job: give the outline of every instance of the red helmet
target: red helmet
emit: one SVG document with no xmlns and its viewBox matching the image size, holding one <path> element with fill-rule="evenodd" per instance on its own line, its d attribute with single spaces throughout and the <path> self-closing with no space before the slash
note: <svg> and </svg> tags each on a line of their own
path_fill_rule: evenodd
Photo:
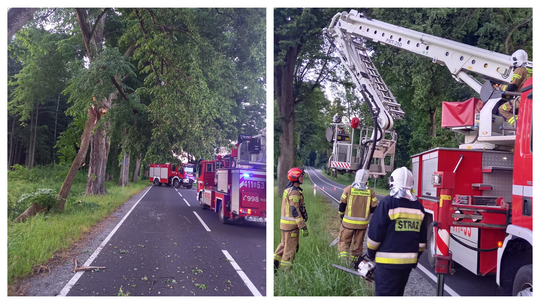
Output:
<svg viewBox="0 0 540 304">
<path fill-rule="evenodd" d="M 291 169 L 290 169 L 287 174 L 288 180 L 294 182 L 298 181 L 298 178 L 303 175 L 304 175 L 304 170 L 300 168 L 296 167 Z"/>
</svg>

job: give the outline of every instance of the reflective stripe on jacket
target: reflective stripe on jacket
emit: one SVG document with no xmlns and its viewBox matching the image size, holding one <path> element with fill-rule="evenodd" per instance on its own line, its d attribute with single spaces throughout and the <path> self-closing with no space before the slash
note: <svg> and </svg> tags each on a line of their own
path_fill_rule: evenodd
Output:
<svg viewBox="0 0 540 304">
<path fill-rule="evenodd" d="M 344 190 L 339 203 L 346 204 L 346 207 L 344 211 L 342 224 L 345 228 L 352 229 L 366 229 L 369 222 L 369 217 L 371 208 L 376 207 L 378 203 L 375 193 L 371 188 L 364 190 L 354 188 L 351 186 L 347 186 Z"/>
<path fill-rule="evenodd" d="M 303 199 L 303 195 L 300 188 L 294 187 L 285 189 L 283 195 L 281 212 L 280 225 L 280 229 L 283 231 L 291 231 L 297 229 L 301 229 L 307 227 L 300 211 L 301 206 L 304 204 Z"/>
</svg>

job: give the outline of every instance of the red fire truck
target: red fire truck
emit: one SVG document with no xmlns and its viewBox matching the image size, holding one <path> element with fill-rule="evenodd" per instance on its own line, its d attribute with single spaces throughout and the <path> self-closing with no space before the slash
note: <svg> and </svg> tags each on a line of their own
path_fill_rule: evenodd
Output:
<svg viewBox="0 0 540 304">
<path fill-rule="evenodd" d="M 184 163 L 186 164 L 182 164 L 182 169 L 184 173 L 184 183 L 189 184 L 193 184 L 196 180 L 196 171 L 195 164 L 191 163 Z"/>
<path fill-rule="evenodd" d="M 187 188 L 187 189 L 191 189 L 194 182 L 194 178 L 190 178 L 186 173 L 183 165 L 179 168 L 175 165 L 168 163 L 164 164 L 153 164 L 149 165 L 149 181 L 154 183 L 154 185 L 159 186 L 164 183 L 167 186 L 173 186 L 176 188 L 183 186 Z"/>
<path fill-rule="evenodd" d="M 501 86 L 511 81 L 514 69 L 523 67 L 532 72 L 532 62 L 528 61 L 525 51 L 519 49 L 511 56 L 490 51 L 404 28 L 369 18 L 355 10 L 336 14 L 324 33 L 338 49 L 341 61 L 351 76 L 375 120 L 372 136 L 357 145 L 344 141 L 335 140 L 331 166 L 339 160 L 348 170 L 367 169 L 374 172 L 389 172 L 382 162 L 377 163 L 377 152 L 382 146 L 381 134 L 392 129 L 394 119 L 401 119 L 405 114 L 384 82 L 370 58 L 364 39 L 388 45 L 430 58 L 433 62 L 447 67 L 455 79 L 466 84 L 479 94 L 481 98 L 455 103 L 443 103 L 442 126 L 464 136 L 458 149 L 437 148 L 411 156 L 415 192 L 428 214 L 427 219 L 433 227 L 429 233 L 427 248 L 429 261 L 438 276 L 437 295 L 443 295 L 444 275 L 452 273 L 452 260 L 477 275 L 495 274 L 501 295 L 532 296 L 532 186 L 532 78 L 528 79 L 518 93 L 501 91 Z M 508 123 L 496 110 L 513 95 L 520 108 L 513 113 L 517 126 Z M 471 73 L 481 75 L 486 81 L 482 85 Z M 351 153 L 355 149 L 363 149 L 355 155 Z"/>
<path fill-rule="evenodd" d="M 222 224 L 238 220 L 266 223 L 266 158 L 265 135 L 264 130 L 261 134 L 254 136 L 240 135 L 238 149 L 233 149 L 232 154 L 224 157 L 218 156 L 214 159 L 201 161 L 199 165 L 197 185 L 197 197 L 203 209 L 209 209 L 217 213 Z"/>
</svg>

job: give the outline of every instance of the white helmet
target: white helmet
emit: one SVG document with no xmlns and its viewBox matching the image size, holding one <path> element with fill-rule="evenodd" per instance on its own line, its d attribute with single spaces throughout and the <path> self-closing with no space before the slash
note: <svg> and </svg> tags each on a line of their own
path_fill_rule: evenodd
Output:
<svg viewBox="0 0 540 304">
<path fill-rule="evenodd" d="M 512 57 L 513 67 L 515 68 L 519 67 L 524 66 L 524 64 L 528 62 L 528 55 L 525 51 L 520 49 L 514 52 L 511 57 Z"/>
<path fill-rule="evenodd" d="M 362 170 L 358 170 L 355 175 L 355 181 L 353 182 L 352 187 L 358 189 L 365 190 L 368 188 L 366 184 L 367 180 L 368 182 L 369 175 L 369 171 L 364 169 L 360 169 Z"/>
<path fill-rule="evenodd" d="M 389 176 L 390 196 L 397 198 L 405 198 L 411 201 L 417 200 L 412 191 L 411 192 L 414 182 L 412 173 L 406 167 L 402 167 L 393 171 L 390 177 Z"/>
</svg>

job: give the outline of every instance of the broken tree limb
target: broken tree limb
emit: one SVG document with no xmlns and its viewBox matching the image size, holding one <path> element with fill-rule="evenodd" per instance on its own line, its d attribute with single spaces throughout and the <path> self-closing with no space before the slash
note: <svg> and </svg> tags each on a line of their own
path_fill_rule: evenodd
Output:
<svg viewBox="0 0 540 304">
<path fill-rule="evenodd" d="M 107 267 L 93 266 L 84 266 L 82 267 L 76 268 L 75 267 L 74 272 L 83 271 L 98 269 L 104 269 Z"/>
</svg>

